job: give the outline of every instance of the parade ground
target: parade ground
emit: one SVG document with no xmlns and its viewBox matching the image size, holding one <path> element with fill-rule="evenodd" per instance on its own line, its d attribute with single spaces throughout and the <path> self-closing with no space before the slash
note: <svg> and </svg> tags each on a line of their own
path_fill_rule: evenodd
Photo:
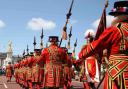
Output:
<svg viewBox="0 0 128 89">
<path fill-rule="evenodd" d="M 0 89 L 23 89 L 16 83 L 14 78 L 13 77 L 11 82 L 7 82 L 6 79 L 6 77 L 4 76 L 0 76 Z M 78 81 L 75 81 L 74 78 L 72 82 L 73 88 L 71 89 L 85 89 L 83 87 L 83 83 Z M 100 85 L 102 86 L 98 89 L 103 89 L 103 85 Z M 59 88 L 62 89 L 64 88 Z"/>
</svg>

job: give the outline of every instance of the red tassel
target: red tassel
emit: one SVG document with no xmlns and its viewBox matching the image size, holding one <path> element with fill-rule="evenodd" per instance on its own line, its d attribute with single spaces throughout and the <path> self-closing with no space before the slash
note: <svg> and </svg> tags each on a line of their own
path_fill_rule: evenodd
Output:
<svg viewBox="0 0 128 89">
<path fill-rule="evenodd" d="M 67 27 L 66 26 L 63 28 L 62 39 L 67 40 L 67 32 L 66 31 Z"/>
<path fill-rule="evenodd" d="M 70 49 L 70 43 L 68 43 L 67 48 L 68 49 Z"/>
</svg>

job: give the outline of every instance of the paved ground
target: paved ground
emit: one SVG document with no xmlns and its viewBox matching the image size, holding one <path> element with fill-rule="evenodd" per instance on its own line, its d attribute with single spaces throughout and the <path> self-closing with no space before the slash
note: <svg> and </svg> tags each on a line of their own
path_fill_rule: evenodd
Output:
<svg viewBox="0 0 128 89">
<path fill-rule="evenodd" d="M 7 83 L 6 81 L 6 77 L 4 76 L 0 76 L 0 89 L 23 89 L 17 84 L 16 83 L 14 78 L 12 78 L 12 82 Z M 83 89 L 83 83 L 78 81 L 73 80 L 72 85 L 73 83 L 73 89 Z M 100 88 L 98 89 L 103 89 L 103 83 Z M 61 87 L 61 89 L 62 89 L 62 88 Z"/>
<path fill-rule="evenodd" d="M 12 82 L 7 83 L 6 81 L 6 77 L 4 76 L 0 76 L 0 89 L 22 89 L 18 84 L 17 85 L 15 81 L 13 77 Z"/>
</svg>

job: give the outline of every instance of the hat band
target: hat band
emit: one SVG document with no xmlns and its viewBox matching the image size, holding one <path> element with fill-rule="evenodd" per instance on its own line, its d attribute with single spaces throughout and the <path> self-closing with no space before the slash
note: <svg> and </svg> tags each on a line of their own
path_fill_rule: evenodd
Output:
<svg viewBox="0 0 128 89">
<path fill-rule="evenodd" d="M 113 7 L 112 12 L 124 12 L 128 11 L 128 7 L 116 7 L 118 8 L 114 8 Z"/>
</svg>

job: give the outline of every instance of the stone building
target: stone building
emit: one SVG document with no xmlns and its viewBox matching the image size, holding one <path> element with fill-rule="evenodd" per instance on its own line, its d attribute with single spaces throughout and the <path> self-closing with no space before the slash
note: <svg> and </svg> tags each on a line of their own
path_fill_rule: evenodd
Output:
<svg viewBox="0 0 128 89">
<path fill-rule="evenodd" d="M 1 63 L 1 65 L 4 69 L 6 66 L 6 64 L 7 66 L 10 61 L 12 65 L 13 64 L 17 62 L 17 61 L 21 59 L 21 56 L 17 55 L 19 56 L 13 55 L 13 52 L 12 43 L 11 40 L 8 44 L 8 46 L 7 53 L 3 53 L 0 55 L 1 61 L 0 59 Z"/>
<path fill-rule="evenodd" d="M 5 58 L 6 60 L 7 54 L 8 53 L 4 53 L 0 52 L 0 67 L 2 67 L 4 63 Z"/>
</svg>

